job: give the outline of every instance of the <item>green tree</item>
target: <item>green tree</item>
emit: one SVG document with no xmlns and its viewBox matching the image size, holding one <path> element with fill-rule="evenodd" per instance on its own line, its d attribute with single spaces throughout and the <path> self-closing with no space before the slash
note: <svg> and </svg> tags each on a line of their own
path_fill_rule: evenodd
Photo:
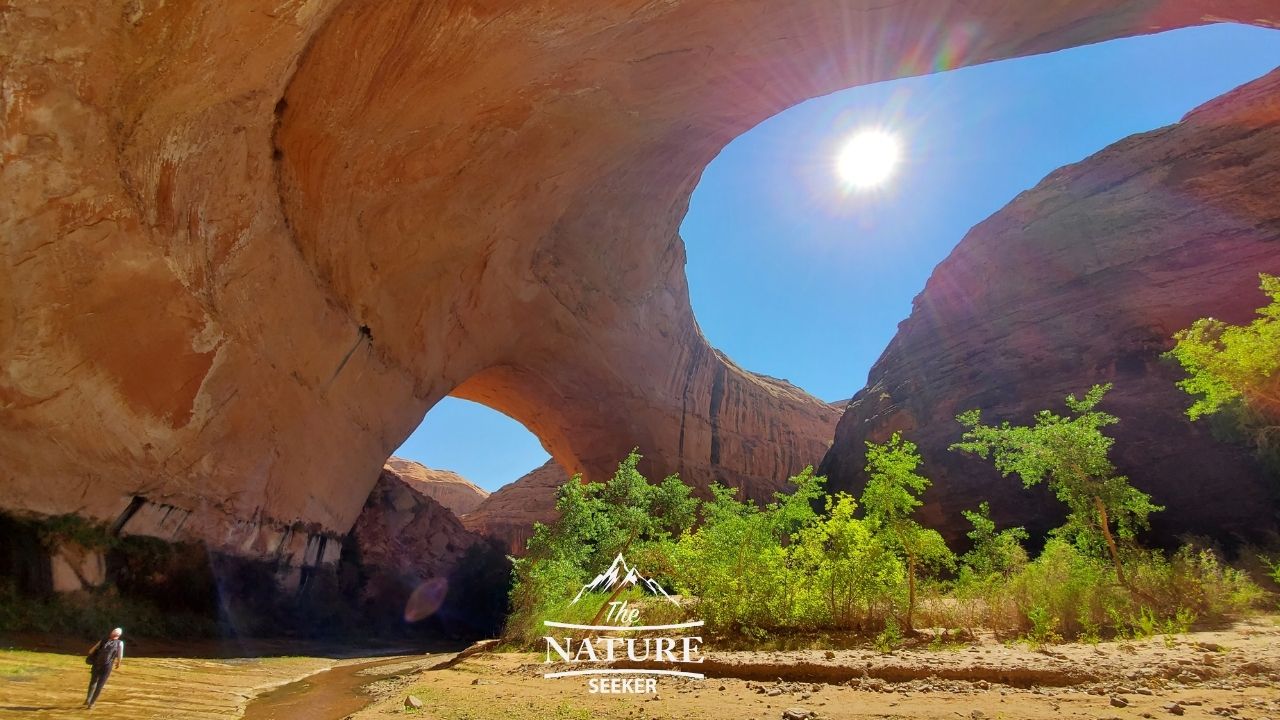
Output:
<svg viewBox="0 0 1280 720">
<path fill-rule="evenodd" d="M 861 499 L 866 518 L 893 540 L 905 557 L 908 594 L 904 631 L 913 632 L 913 620 L 916 598 L 916 580 L 921 567 L 935 568 L 953 566 L 954 557 L 938 532 L 923 527 L 911 517 L 922 502 L 917 498 L 932 483 L 915 471 L 922 461 L 915 444 L 904 439 L 896 432 L 883 444 L 867 442 L 866 465 L 868 480 Z"/>
<path fill-rule="evenodd" d="M 792 548 L 796 568 L 820 598 L 827 621 L 836 627 L 856 629 L 863 633 L 875 632 L 875 623 L 881 622 L 892 609 L 894 599 L 904 584 L 904 569 L 893 549 L 876 533 L 874 523 L 854 517 L 858 503 L 846 493 L 826 497 L 826 516 L 797 532 Z"/>
<path fill-rule="evenodd" d="M 962 515 L 970 522 L 973 529 L 966 534 L 972 543 L 971 549 L 961 557 L 963 571 L 978 580 L 995 575 L 1007 576 L 1026 564 L 1028 557 L 1022 544 L 1029 536 L 1023 527 L 1008 528 L 997 532 L 995 523 L 991 520 L 989 503 L 983 501 L 976 511 L 962 511 Z"/>
<path fill-rule="evenodd" d="M 692 525 L 698 501 L 691 496 L 690 489 L 673 475 L 656 484 L 650 484 L 636 468 L 641 457 L 634 449 L 620 464 L 614 475 L 605 483 L 585 483 L 576 475 L 558 490 L 556 506 L 558 519 L 549 525 L 536 524 L 524 557 L 514 560 L 514 582 L 511 592 L 512 614 L 508 623 L 508 635 L 514 635 L 534 629 L 549 609 L 573 596 L 585 580 L 609 565 L 616 554 L 642 546 L 668 543 Z"/>
<path fill-rule="evenodd" d="M 1067 524 L 1058 532 L 1075 538 L 1078 543 L 1096 547 L 1095 537 L 1100 536 L 1105 544 L 1118 581 L 1129 587 L 1115 538 L 1132 539 L 1137 529 L 1148 527 L 1148 514 L 1164 509 L 1151 503 L 1150 496 L 1133 487 L 1125 476 L 1119 475 L 1108 457 L 1114 440 L 1102 433 L 1102 428 L 1119 422 L 1117 418 L 1096 408 L 1110 387 L 1094 385 L 1081 400 L 1070 394 L 1065 401 L 1072 414 L 1062 416 L 1045 409 L 1037 414 L 1033 426 L 1014 426 L 1006 421 L 996 427 L 982 424 L 980 411 L 975 409 L 961 414 L 956 419 L 969 430 L 951 448 L 991 459 L 1002 475 L 1018 474 L 1026 488 L 1048 480 L 1049 487 L 1068 508 Z"/>
<path fill-rule="evenodd" d="M 1177 385 L 1196 399 L 1186 411 L 1191 420 L 1226 411 L 1235 416 L 1239 423 L 1251 436 L 1252 442 L 1264 453 L 1280 444 L 1280 277 L 1261 274 L 1261 289 L 1272 301 L 1257 310 L 1258 317 L 1247 325 L 1232 325 L 1213 318 L 1201 318 L 1189 327 L 1174 334 L 1176 345 L 1165 355 L 1178 361 L 1189 376 Z"/>
<path fill-rule="evenodd" d="M 814 475 L 811 466 L 790 480 L 796 489 L 790 494 L 777 493 L 774 502 L 763 508 L 751 502 L 737 501 L 735 490 L 715 485 L 711 487 L 712 499 L 702 505 L 702 524 L 694 531 L 685 533 L 678 544 L 674 561 L 681 590 L 699 598 L 698 612 L 711 628 L 757 636 L 766 630 L 796 623 L 800 597 L 808 583 L 793 570 L 788 546 L 794 535 L 818 520 L 813 506 L 823 494 L 824 478 Z"/>
</svg>

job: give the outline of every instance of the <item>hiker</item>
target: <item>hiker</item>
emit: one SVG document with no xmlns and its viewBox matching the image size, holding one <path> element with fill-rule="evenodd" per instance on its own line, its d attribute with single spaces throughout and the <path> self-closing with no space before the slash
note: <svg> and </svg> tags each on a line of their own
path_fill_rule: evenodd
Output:
<svg viewBox="0 0 1280 720">
<path fill-rule="evenodd" d="M 124 642 L 121 638 L 123 632 L 121 628 L 115 628 L 110 633 L 108 637 L 94 645 L 86 657 L 86 661 L 91 667 L 91 676 L 85 703 L 85 707 L 91 709 L 96 701 L 112 671 L 119 668 L 124 655 Z"/>
</svg>

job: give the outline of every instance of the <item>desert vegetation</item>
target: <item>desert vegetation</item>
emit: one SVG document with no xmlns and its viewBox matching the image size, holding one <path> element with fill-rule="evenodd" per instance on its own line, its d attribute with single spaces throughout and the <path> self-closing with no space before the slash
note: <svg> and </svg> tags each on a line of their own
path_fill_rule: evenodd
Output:
<svg viewBox="0 0 1280 720">
<path fill-rule="evenodd" d="M 839 635 L 888 649 L 909 638 L 943 642 L 987 629 L 1003 639 L 1043 643 L 1183 633 L 1194 623 L 1225 620 L 1268 602 L 1266 593 L 1246 572 L 1229 566 L 1212 546 L 1190 542 L 1171 553 L 1142 546 L 1140 539 L 1150 515 L 1162 509 L 1118 472 L 1108 457 L 1113 441 L 1102 431 L 1118 420 L 1100 409 L 1109 385 L 1066 398 L 1066 413 L 1042 410 L 1029 425 L 985 424 L 976 409 L 957 417 L 963 430 L 952 449 L 989 459 L 1004 476 L 1016 476 L 1027 488 L 1044 482 L 1066 508 L 1066 519 L 1032 556 L 1023 528 L 998 528 L 985 501 L 963 514 L 972 525 L 964 552 L 957 555 L 937 532 L 921 525 L 914 516 L 929 482 L 916 446 L 899 434 L 866 446 L 867 484 L 859 496 L 824 492 L 824 480 L 809 468 L 790 479 L 793 489 L 763 506 L 739 500 L 732 489 L 712 485 L 708 499 L 698 499 L 674 476 L 652 485 L 636 470 L 639 457 L 634 451 L 606 483 L 569 482 L 559 491 L 559 521 L 536 528 L 527 556 L 517 562 L 507 638 L 520 645 L 541 637 L 541 620 L 597 621 L 599 603 L 572 603 L 579 590 L 619 552 L 683 599 L 678 605 L 641 598 L 635 587 L 628 590 L 646 609 L 646 622 L 701 618 L 720 643 L 746 646 L 780 636 Z"/>
<path fill-rule="evenodd" d="M 1280 479 L 1280 277 L 1260 274 L 1260 289 L 1271 301 L 1257 310 L 1258 317 L 1247 325 L 1232 325 L 1211 317 L 1202 318 L 1174 335 L 1177 344 L 1165 355 L 1177 361 L 1188 374 L 1178 385 L 1195 399 L 1186 412 L 1192 421 L 1208 417 L 1219 419 L 1219 429 L 1244 439 L 1256 448 L 1260 457 L 1276 477 Z"/>
</svg>

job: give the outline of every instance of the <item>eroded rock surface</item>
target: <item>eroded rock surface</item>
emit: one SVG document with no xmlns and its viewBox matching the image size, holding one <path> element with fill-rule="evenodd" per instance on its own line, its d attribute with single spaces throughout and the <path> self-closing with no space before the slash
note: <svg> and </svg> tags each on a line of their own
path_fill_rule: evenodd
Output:
<svg viewBox="0 0 1280 720">
<path fill-rule="evenodd" d="M 352 530 L 354 544 L 358 551 L 360 572 L 367 578 L 360 589 L 365 602 L 381 606 L 403 607 L 414 590 L 427 581 L 447 579 L 467 550 L 480 539 L 468 531 L 451 511 L 439 502 L 419 492 L 413 480 L 406 480 L 389 466 L 380 475 Z"/>
<path fill-rule="evenodd" d="M 392 471 L 403 482 L 416 491 L 440 503 L 459 517 L 476 509 L 483 501 L 489 497 L 490 493 L 452 471 L 429 468 L 419 463 L 392 456 L 385 464 L 384 471 Z"/>
<path fill-rule="evenodd" d="M 973 229 L 937 268 L 872 373 L 867 387 L 853 398 L 823 466 L 836 490 L 862 487 L 864 440 L 882 441 L 897 429 L 919 444 L 927 473 L 934 481 L 923 509 L 927 521 L 959 539 L 968 526 L 959 513 L 989 499 L 996 519 L 1044 531 L 1063 513 L 1046 491 L 1024 492 L 1017 477 L 1001 478 L 986 461 L 947 451 L 962 431 L 954 416 L 970 408 L 983 408 L 986 420 L 1029 423 L 1038 409 L 1065 411 L 1063 396 L 1083 393 L 1094 383 L 1115 383 L 1102 407 L 1121 419 L 1108 433 L 1118 438 L 1112 455 L 1119 469 L 1168 509 L 1152 516 L 1154 528 L 1166 541 L 1185 531 L 1223 538 L 1264 538 L 1278 528 L 1274 493 L 1248 449 L 1215 439 L 1209 422 L 1190 423 L 1183 414 L 1191 399 L 1174 385 L 1183 375 L 1177 364 L 1159 359 L 1174 332 L 1204 315 L 1244 323 L 1266 299 L 1257 289 L 1259 272 L 1280 273 L 1280 70 L 1191 111 L 1180 123 L 1123 140 L 1074 165 L 1060 169 Z"/>
<path fill-rule="evenodd" d="M 534 524 L 540 522 L 546 524 L 554 521 L 558 515 L 555 510 L 556 492 L 570 477 L 553 459 L 493 493 L 476 509 L 462 518 L 463 525 L 470 531 L 496 540 L 512 555 L 523 555 Z"/>
<path fill-rule="evenodd" d="M 678 226 L 701 168 L 733 137 L 797 101 L 861 83 L 936 70 L 938 57 L 963 65 L 1223 19 L 1268 24 L 1280 18 L 1272 0 L 1093 0 L 1047 4 L 745 0 L 735 3 L 553 0 L 543 3 L 288 0 L 273 4 L 203 0 L 50 1 L 7 6 L 0 29 L 4 95 L 0 219 L 0 471 L 4 508 L 40 514 L 76 513 L 139 531 L 200 540 L 217 550 L 305 563 L 352 527 L 388 456 L 439 399 L 451 393 L 488 404 L 529 426 L 566 470 L 603 478 L 631 447 L 642 449 L 650 476 L 675 471 L 697 486 L 718 480 L 759 498 L 825 452 L 838 413 L 790 386 L 745 372 L 708 346 L 690 312 Z"/>
</svg>

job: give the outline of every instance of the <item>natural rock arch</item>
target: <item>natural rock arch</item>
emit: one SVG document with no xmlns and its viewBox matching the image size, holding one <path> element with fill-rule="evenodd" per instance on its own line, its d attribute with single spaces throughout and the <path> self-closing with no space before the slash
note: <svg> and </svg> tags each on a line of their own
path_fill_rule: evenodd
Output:
<svg viewBox="0 0 1280 720">
<path fill-rule="evenodd" d="M 346 532 L 387 456 L 440 397 L 455 391 L 498 405 L 555 403 L 558 421 L 518 407 L 575 468 L 599 474 L 633 445 L 641 445 L 656 472 L 679 470 L 695 484 L 718 479 L 763 494 L 798 466 L 821 459 L 838 413 L 794 388 L 743 371 L 706 345 L 689 308 L 678 225 L 699 173 L 720 147 L 755 123 L 801 100 L 852 85 L 1217 20 L 1274 24 L 1280 17 L 1266 0 L 1097 0 L 1073 3 L 804 1 L 680 2 L 299 2 L 269 12 L 250 2 L 80 3 L 69 1 L 11 11 L 3 39 L 13 99 L 8 108 L 3 249 L 12 270 L 0 276 L 0 404 L 0 465 L 9 509 L 121 518 L 129 531 L 200 538 L 221 549 L 306 560 L 307 535 Z"/>
</svg>

